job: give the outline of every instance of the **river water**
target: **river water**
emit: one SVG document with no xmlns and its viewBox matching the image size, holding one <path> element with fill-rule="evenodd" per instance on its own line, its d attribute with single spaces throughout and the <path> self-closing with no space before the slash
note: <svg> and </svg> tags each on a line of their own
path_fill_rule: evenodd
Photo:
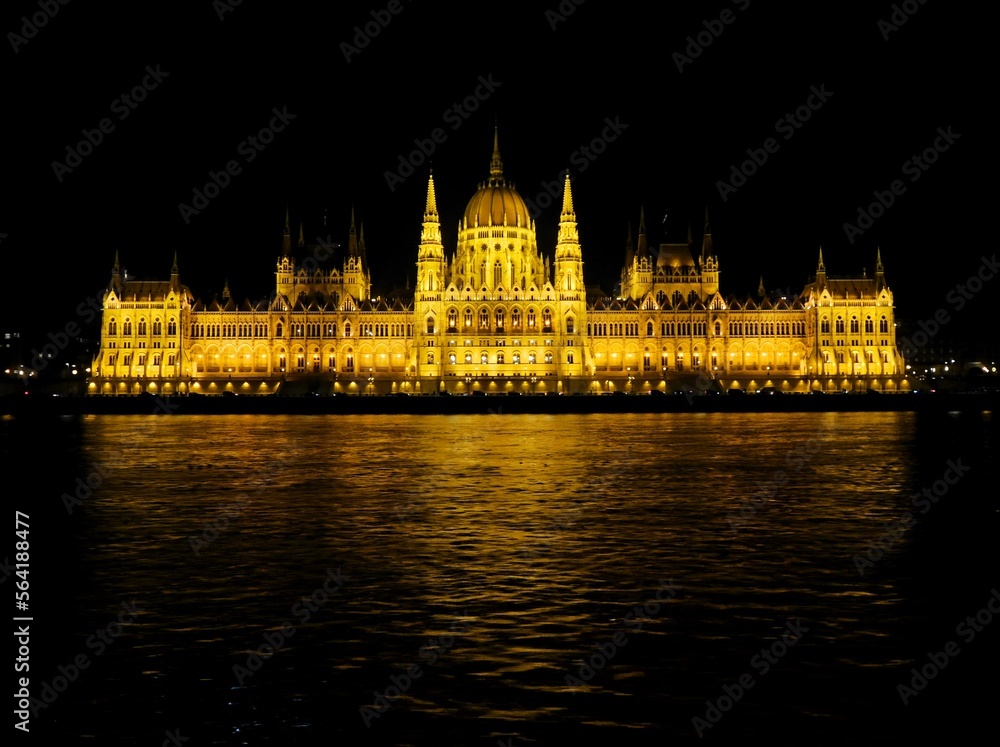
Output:
<svg viewBox="0 0 1000 747">
<path fill-rule="evenodd" d="M 985 720 L 996 699 L 1000 630 L 987 607 L 998 584 L 997 428 L 991 412 L 934 416 L 906 413 L 365 416 L 90 416 L 27 423 L 8 418 L 0 426 L 6 472 L 26 475 L 13 504 L 31 517 L 32 732 L 62 744 L 157 745 L 184 737 L 189 745 L 555 745 L 628 739 L 651 744 L 756 740 L 773 744 L 882 744 L 933 733 L 957 739 Z M 942 666 L 917 690 L 911 673 L 952 642 Z M 978 631 L 961 623 L 984 608 Z"/>
</svg>

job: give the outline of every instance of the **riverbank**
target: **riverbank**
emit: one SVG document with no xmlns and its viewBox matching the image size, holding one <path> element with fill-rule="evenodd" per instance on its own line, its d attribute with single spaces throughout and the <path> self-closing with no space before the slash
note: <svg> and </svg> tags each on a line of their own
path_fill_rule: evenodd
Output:
<svg viewBox="0 0 1000 747">
<path fill-rule="evenodd" d="M 462 414 L 523 413 L 528 414 L 666 412 L 812 412 L 849 411 L 992 411 L 997 407 L 998 392 L 940 393 L 892 394 L 755 394 L 733 395 L 715 394 L 536 396 L 317 396 L 204 396 L 158 397 L 147 395 L 116 397 L 19 396 L 0 399 L 0 413 L 17 416 L 105 414 Z"/>
</svg>

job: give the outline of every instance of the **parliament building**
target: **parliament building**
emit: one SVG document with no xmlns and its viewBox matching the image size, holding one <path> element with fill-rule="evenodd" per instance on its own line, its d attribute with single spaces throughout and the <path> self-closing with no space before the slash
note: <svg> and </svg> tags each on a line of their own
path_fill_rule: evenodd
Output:
<svg viewBox="0 0 1000 747">
<path fill-rule="evenodd" d="M 612 297 L 587 288 L 570 179 L 566 174 L 554 253 L 537 245 L 535 224 L 522 197 L 505 179 L 496 137 L 488 177 L 473 194 L 459 223 L 456 244 L 446 247 L 439 219 L 433 174 L 429 175 L 413 289 L 373 298 L 364 240 L 352 221 L 342 262 L 332 267 L 333 245 L 306 245 L 301 227 L 295 247 L 287 219 L 270 298 L 237 302 L 226 289 L 208 304 L 194 298 L 180 278 L 176 254 L 168 280 L 136 280 L 122 275 L 117 254 L 104 297 L 100 347 L 92 365 L 87 392 L 94 395 L 179 394 L 344 394 L 348 395 L 504 393 L 540 394 L 690 392 L 738 388 L 752 392 L 767 387 L 789 392 L 909 389 L 904 362 L 896 346 L 893 298 L 878 254 L 872 277 L 828 277 L 820 248 L 814 278 L 796 295 L 769 295 L 762 286 L 755 299 L 726 297 L 720 290 L 720 267 L 707 221 L 700 249 L 691 242 L 650 246 L 641 219 L 635 243 L 628 237 L 622 270 Z"/>
</svg>

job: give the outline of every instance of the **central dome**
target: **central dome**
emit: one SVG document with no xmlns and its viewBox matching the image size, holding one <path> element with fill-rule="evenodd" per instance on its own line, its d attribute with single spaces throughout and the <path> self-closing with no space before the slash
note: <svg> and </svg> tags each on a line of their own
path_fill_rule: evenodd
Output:
<svg viewBox="0 0 1000 747">
<path fill-rule="evenodd" d="M 465 211 L 463 227 L 472 228 L 479 226 L 500 226 L 529 228 L 531 220 L 526 203 L 512 185 L 508 185 L 503 176 L 502 163 L 499 152 L 498 134 L 495 133 L 494 150 L 490 168 L 490 177 L 487 182 L 480 184 L 479 188 L 470 200 Z"/>
</svg>

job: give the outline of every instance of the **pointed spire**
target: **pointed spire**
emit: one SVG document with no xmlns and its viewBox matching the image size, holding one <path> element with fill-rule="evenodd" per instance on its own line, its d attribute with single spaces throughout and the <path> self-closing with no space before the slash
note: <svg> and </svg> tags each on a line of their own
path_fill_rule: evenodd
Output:
<svg viewBox="0 0 1000 747">
<path fill-rule="evenodd" d="M 648 256 L 648 252 L 646 230 L 644 216 L 644 207 L 641 205 L 640 212 L 639 231 L 637 251 L 637 256 L 642 257 Z"/>
<path fill-rule="evenodd" d="M 575 220 L 575 213 L 572 196 L 571 185 L 568 168 L 565 175 L 562 213 L 563 219 Z"/>
<path fill-rule="evenodd" d="M 227 301 L 231 296 L 229 287 L 228 282 L 228 278 L 224 282 L 224 287 L 222 293 L 222 298 Z"/>
<path fill-rule="evenodd" d="M 298 245 L 300 247 L 305 247 L 304 230 L 304 226 L 302 221 L 300 220 L 299 232 Z"/>
<path fill-rule="evenodd" d="M 503 166 L 499 148 L 498 126 L 495 124 L 494 143 L 493 153 L 491 163 L 491 176 L 498 177 L 502 177 Z"/>
<path fill-rule="evenodd" d="M 358 257 L 358 248 L 357 235 L 355 223 L 355 210 L 352 204 L 351 213 L 351 219 L 349 233 L 349 240 L 348 253 L 350 257 Z"/>
<path fill-rule="evenodd" d="M 176 249 L 173 256 L 173 260 L 171 270 L 171 275 L 179 275 L 178 257 Z"/>
<path fill-rule="evenodd" d="M 120 269 L 119 254 L 117 249 L 115 252 L 115 257 L 112 272 L 113 275 L 120 275 L 121 270 Z"/>
<path fill-rule="evenodd" d="M 825 274 L 826 270 L 825 265 L 823 259 L 822 251 L 822 247 L 820 245 L 819 250 L 818 263 L 817 270 L 817 274 L 821 273 Z"/>
<path fill-rule="evenodd" d="M 884 272 L 884 268 L 882 263 L 880 251 L 880 247 L 878 247 L 877 250 L 876 269 L 876 273 L 880 273 Z"/>
<path fill-rule="evenodd" d="M 438 212 L 436 202 L 436 195 L 432 169 L 428 177 L 427 197 L 424 218 L 425 222 L 437 222 L 438 218 Z"/>
<path fill-rule="evenodd" d="M 761 275 L 757 292 L 758 297 L 762 297 L 763 298 L 766 294 L 766 292 L 762 276 Z"/>
<path fill-rule="evenodd" d="M 499 148 L 498 126 L 495 125 L 494 141 L 493 152 L 490 167 L 490 173 L 489 186 L 505 186 L 503 178 L 503 166 Z"/>
<path fill-rule="evenodd" d="M 705 214 L 705 219 L 702 250 L 702 260 L 714 255 L 714 248 L 712 238 L 712 234 L 707 207 L 706 205 Z"/>
<path fill-rule="evenodd" d="M 291 256 L 290 216 L 288 206 L 286 203 L 286 210 L 285 223 L 281 248 L 281 256 Z"/>
</svg>

